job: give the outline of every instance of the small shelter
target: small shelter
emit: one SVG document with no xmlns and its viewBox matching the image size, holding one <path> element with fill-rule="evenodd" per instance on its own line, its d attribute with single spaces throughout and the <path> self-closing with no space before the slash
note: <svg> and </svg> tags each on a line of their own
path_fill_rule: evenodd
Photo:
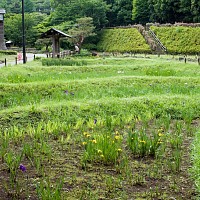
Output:
<svg viewBox="0 0 200 200">
<path fill-rule="evenodd" d="M 41 35 L 41 38 L 52 38 L 53 48 L 52 57 L 59 57 L 60 55 L 60 44 L 59 42 L 60 38 L 64 38 L 65 37 L 69 38 L 73 37 L 61 31 L 54 28 L 51 28 L 51 29 L 47 31 Z"/>
<path fill-rule="evenodd" d="M 6 43 L 5 43 L 7 48 L 10 48 L 13 44 L 13 42 L 9 40 L 10 41 L 6 41 Z"/>
</svg>

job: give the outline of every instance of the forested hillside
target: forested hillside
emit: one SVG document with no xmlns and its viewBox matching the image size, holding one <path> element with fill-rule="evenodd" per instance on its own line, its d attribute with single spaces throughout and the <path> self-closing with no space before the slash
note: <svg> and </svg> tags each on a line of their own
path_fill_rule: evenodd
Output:
<svg viewBox="0 0 200 200">
<path fill-rule="evenodd" d="M 51 8 L 50 3 L 51 0 L 26 0 L 24 1 L 25 7 L 25 12 L 45 12 L 50 13 Z M 21 13 L 21 0 L 1 0 L 0 3 L 0 8 L 2 8 L 6 9 L 6 12 L 11 13 Z"/>
<path fill-rule="evenodd" d="M 146 0 L 133 0 L 133 21 L 137 23 L 141 23 L 144 24 L 148 22 L 170 23 L 181 22 L 189 22 L 187 23 L 196 22 L 200 22 L 200 1 L 198 0 Z"/>
<path fill-rule="evenodd" d="M 28 0 L 24 1 L 25 5 L 25 12 L 45 12 L 50 14 L 50 11 L 55 11 L 51 15 L 52 19 L 52 23 L 62 22 L 65 20 L 71 20 L 74 18 L 85 16 L 94 17 L 94 22 L 103 26 L 108 26 L 127 25 L 133 23 L 140 23 L 144 24 L 148 22 L 170 23 L 181 22 L 200 22 L 200 1 L 198 0 L 133 0 Z M 21 0 L 1 0 L 0 4 L 0 8 L 5 8 L 8 13 L 21 13 Z M 102 21 L 99 16 L 102 16 Z"/>
<path fill-rule="evenodd" d="M 200 22 L 200 0 L 119 0 L 24 0 L 25 8 L 26 32 L 27 46 L 32 47 L 36 44 L 40 44 L 42 43 L 37 41 L 41 33 L 53 27 L 65 32 L 72 33 L 76 32 L 77 37 L 76 42 L 83 43 L 82 39 L 87 42 L 88 35 L 93 35 L 88 42 L 94 46 L 99 42 L 98 34 L 101 29 L 107 27 L 126 26 L 136 24 L 140 24 L 144 25 L 149 22 L 169 23 L 182 22 L 192 23 Z M 6 10 L 5 21 L 5 39 L 13 41 L 14 45 L 21 46 L 21 6 L 22 0 L 0 0 L 0 8 L 4 8 Z M 95 28 L 92 34 L 82 36 L 77 34 L 78 28 L 81 27 L 78 23 L 78 18 L 84 18 L 86 17 L 91 18 L 92 24 Z"/>
</svg>

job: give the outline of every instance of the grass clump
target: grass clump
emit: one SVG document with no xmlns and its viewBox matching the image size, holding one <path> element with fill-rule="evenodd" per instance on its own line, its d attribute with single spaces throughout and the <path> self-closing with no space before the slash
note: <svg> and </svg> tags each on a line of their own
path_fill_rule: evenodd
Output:
<svg viewBox="0 0 200 200">
<path fill-rule="evenodd" d="M 87 162 L 99 162 L 105 164 L 116 164 L 117 160 L 120 155 L 122 151 L 122 137 L 117 130 L 115 134 L 109 133 L 103 133 L 95 134 L 90 135 L 89 133 L 85 132 L 84 133 L 85 138 L 83 142 L 82 143 L 85 147 L 85 151 L 83 157 L 83 163 L 86 165 Z"/>
<path fill-rule="evenodd" d="M 200 156 L 200 135 L 198 130 L 195 134 L 195 137 L 191 147 L 192 149 L 191 155 L 192 163 L 192 167 L 190 171 L 191 171 L 192 177 L 195 183 L 196 191 L 198 194 L 199 197 L 200 195 L 200 166 L 199 168 L 200 164 L 200 158 L 199 160 Z"/>
<path fill-rule="evenodd" d="M 87 65 L 87 62 L 83 60 L 84 61 L 79 60 L 65 59 L 42 59 L 42 65 L 45 66 L 80 66 Z"/>
</svg>

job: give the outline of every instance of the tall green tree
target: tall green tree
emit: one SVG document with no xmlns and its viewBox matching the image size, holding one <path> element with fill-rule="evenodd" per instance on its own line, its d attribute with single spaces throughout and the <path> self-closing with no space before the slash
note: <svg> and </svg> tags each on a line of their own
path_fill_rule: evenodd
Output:
<svg viewBox="0 0 200 200">
<path fill-rule="evenodd" d="M 85 17 L 83 18 L 79 18 L 76 20 L 76 24 L 69 30 L 69 33 L 72 37 L 72 41 L 75 45 L 77 49 L 77 50 L 79 54 L 83 43 L 85 39 L 86 38 L 90 36 L 94 36 L 95 34 L 94 32 L 95 28 L 93 24 L 93 18 L 89 17 Z"/>
<path fill-rule="evenodd" d="M 85 17 L 89 17 L 93 18 L 94 24 L 96 28 L 100 28 L 104 27 L 107 23 L 106 13 L 108 8 L 107 4 L 102 0 L 85 0 L 67 1 L 65 2 L 56 0 L 57 4 L 56 5 L 55 10 L 51 15 L 50 20 L 50 24 L 52 25 L 56 25 L 62 23 L 66 21 L 74 21 L 74 23 L 77 18 Z"/>
<path fill-rule="evenodd" d="M 20 0 L 1 0 L 0 4 L 0 8 L 4 8 L 5 9 L 7 13 L 19 13 L 17 14 L 21 13 L 22 1 Z M 25 12 L 30 12 L 34 11 L 34 5 L 32 1 L 33 0 L 26 0 L 24 1 L 25 7 Z"/>
<path fill-rule="evenodd" d="M 32 3 L 33 1 L 35 11 L 38 12 L 46 13 L 50 14 L 50 13 L 52 9 L 53 4 L 52 5 L 51 2 L 51 0 L 32 0 Z M 52 2 L 53 3 L 53 1 Z"/>
<path fill-rule="evenodd" d="M 0 8 L 4 8 L 5 9 L 6 8 L 7 0 L 1 0 L 0 3 Z"/>
<path fill-rule="evenodd" d="M 148 22 L 149 22 L 150 17 L 150 13 L 148 4 L 148 0 L 133 0 L 133 9 L 132 18 L 135 23 L 146 24 Z"/>
<path fill-rule="evenodd" d="M 191 0 L 191 10 L 193 21 L 194 22 L 200 22 L 200 1 L 198 0 Z"/>
<path fill-rule="evenodd" d="M 119 25 L 127 25 L 132 23 L 132 10 L 133 6 L 132 4 L 132 0 L 115 0 L 114 4 L 113 5 L 112 11 L 115 13 L 116 13 L 116 24 L 114 24 L 114 26 Z"/>
<path fill-rule="evenodd" d="M 22 18 L 21 14 L 6 14 L 5 17 L 5 24 L 4 22 L 5 28 L 5 37 L 8 41 L 9 40 L 13 41 L 14 45 L 17 46 L 22 46 L 22 25 L 21 20 L 22 22 L 21 16 Z M 35 43 L 35 42 L 40 35 L 40 33 L 37 28 L 37 25 L 42 21 L 43 21 L 46 16 L 46 15 L 39 13 L 25 13 L 25 29 L 26 39 L 26 43 L 28 47 L 33 47 Z"/>
<path fill-rule="evenodd" d="M 24 2 L 24 6 L 25 12 L 29 12 L 27 13 L 34 12 L 35 11 L 35 7 L 33 1 L 31 0 L 25 0 Z"/>
</svg>

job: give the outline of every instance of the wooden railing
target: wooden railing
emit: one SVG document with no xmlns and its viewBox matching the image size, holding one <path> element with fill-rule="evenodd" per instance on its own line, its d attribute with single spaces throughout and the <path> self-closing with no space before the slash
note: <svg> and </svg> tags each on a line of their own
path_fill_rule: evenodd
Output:
<svg viewBox="0 0 200 200">
<path fill-rule="evenodd" d="M 150 34 L 153 38 L 157 44 L 157 46 L 158 44 L 162 51 L 163 50 L 165 52 L 167 52 L 167 49 L 161 42 L 157 37 L 155 33 L 150 29 L 149 28 L 149 32 Z"/>
</svg>

